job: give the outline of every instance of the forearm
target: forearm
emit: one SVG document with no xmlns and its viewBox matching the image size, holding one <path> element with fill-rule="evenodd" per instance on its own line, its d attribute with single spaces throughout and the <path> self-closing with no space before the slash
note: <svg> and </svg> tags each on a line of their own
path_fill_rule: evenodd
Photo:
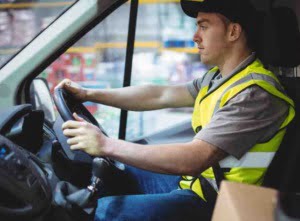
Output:
<svg viewBox="0 0 300 221">
<path fill-rule="evenodd" d="M 159 100 L 164 86 L 146 85 L 148 86 L 135 86 L 122 88 L 112 89 L 106 89 L 88 90 L 87 97 L 88 100 L 94 102 L 103 104 L 119 108 L 127 110 L 138 111 L 151 110 L 164 108 L 163 104 Z"/>
<path fill-rule="evenodd" d="M 156 110 L 159 109 L 175 107 L 183 107 L 192 106 L 194 101 L 193 99 L 187 90 L 185 85 L 170 86 L 152 85 L 143 85 L 141 86 L 136 86 L 114 89 L 101 89 L 91 90 L 91 89 L 87 91 L 87 100 L 94 102 L 103 104 L 127 110 L 138 111 Z"/>
<path fill-rule="evenodd" d="M 202 171 L 208 168 L 215 159 L 213 156 L 210 160 L 210 152 L 193 142 L 187 143 L 183 143 L 159 145 L 141 145 L 119 140 L 109 138 L 106 143 L 107 149 L 106 156 L 108 157 L 132 166 L 151 171 L 161 173 L 179 175 L 198 175 Z M 217 153 L 215 157 L 218 157 Z"/>
<path fill-rule="evenodd" d="M 155 172 L 168 174 L 181 175 L 191 175 L 195 176 L 216 163 L 227 155 L 223 150 L 207 142 L 197 139 L 195 139 L 187 143 L 164 144 L 158 145 L 142 145 L 124 141 L 107 137 L 103 135 L 99 128 L 92 124 L 87 122 L 76 114 L 72 114 L 77 121 L 67 121 L 62 126 L 63 134 L 70 138 L 66 141 L 70 146 L 71 150 L 81 150 L 93 156 L 101 156 L 106 157 L 143 169 Z"/>
</svg>

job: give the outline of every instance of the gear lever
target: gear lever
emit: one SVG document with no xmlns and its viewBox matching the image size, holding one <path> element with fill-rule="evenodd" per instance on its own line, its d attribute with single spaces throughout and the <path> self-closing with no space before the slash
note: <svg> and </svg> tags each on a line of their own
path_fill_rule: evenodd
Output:
<svg viewBox="0 0 300 221">
<path fill-rule="evenodd" d="M 105 175 L 105 174 L 110 166 L 108 161 L 106 159 L 97 157 L 93 159 L 92 168 L 92 172 L 91 185 L 90 185 L 86 188 L 93 193 L 92 194 L 98 191 L 97 188 L 97 186 L 101 185 L 102 187 L 103 183 L 101 180 Z"/>
<path fill-rule="evenodd" d="M 88 187 L 83 189 L 79 189 L 70 183 L 64 181 L 60 181 L 56 186 L 54 197 L 54 201 L 56 205 L 66 209 L 77 215 L 79 211 L 78 208 L 81 208 L 83 213 L 89 216 L 93 214 L 95 210 L 97 203 L 96 201 L 98 197 L 94 194 L 98 191 L 98 188 L 103 186 L 103 179 L 105 175 L 109 170 L 110 165 L 107 159 L 101 158 L 94 158 L 92 165 L 92 174 L 91 183 Z"/>
</svg>

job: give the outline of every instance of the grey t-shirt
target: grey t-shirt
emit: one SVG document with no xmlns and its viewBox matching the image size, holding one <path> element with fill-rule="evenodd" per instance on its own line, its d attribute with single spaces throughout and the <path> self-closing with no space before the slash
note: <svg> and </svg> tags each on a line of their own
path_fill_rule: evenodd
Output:
<svg viewBox="0 0 300 221">
<path fill-rule="evenodd" d="M 231 155 L 239 159 L 252 147 L 256 144 L 266 142 L 276 133 L 288 114 L 289 105 L 286 102 L 270 94 L 258 86 L 254 85 L 246 89 L 233 98 L 222 108 L 215 113 L 208 125 L 196 134 L 195 138 L 200 139 L 213 145 L 221 149 Z M 201 79 L 196 79 L 193 81 L 188 83 L 187 87 L 192 96 L 196 99 L 198 93 L 200 88 Z M 222 81 L 221 75 L 218 75 L 213 83 L 211 89 Z M 249 59 L 243 62 L 245 63 L 249 63 Z"/>
</svg>

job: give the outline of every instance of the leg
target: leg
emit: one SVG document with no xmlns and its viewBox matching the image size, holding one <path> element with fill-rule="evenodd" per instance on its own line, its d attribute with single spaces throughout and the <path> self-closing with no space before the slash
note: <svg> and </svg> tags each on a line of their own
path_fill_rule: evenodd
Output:
<svg viewBox="0 0 300 221">
<path fill-rule="evenodd" d="M 178 184 L 180 180 L 180 176 L 168 175 L 156 173 L 144 170 L 129 166 L 126 167 L 126 172 L 130 180 L 130 181 L 127 185 L 127 186 L 132 185 L 136 191 L 133 193 L 138 194 L 149 194 L 164 193 L 168 193 L 174 190 L 178 189 Z"/>
<path fill-rule="evenodd" d="M 115 196 L 109 197 L 105 197 L 99 200 L 97 210 L 96 209 L 95 221 L 109 220 L 110 221 L 114 220 L 123 221 L 127 220 L 134 221 L 162 221 L 197 220 L 205 221 L 210 220 L 213 209 L 213 207 L 209 205 L 200 198 L 193 192 L 189 190 L 176 190 L 169 193 L 156 194 L 136 195 Z"/>
<path fill-rule="evenodd" d="M 178 183 L 180 180 L 180 176 L 177 176 L 161 174 L 151 172 L 140 169 L 126 165 L 126 168 L 124 172 L 113 175 L 113 173 L 110 177 L 106 177 L 109 179 L 104 180 L 105 188 L 100 195 L 100 196 L 132 194 L 148 194 L 163 193 L 167 193 L 172 191 L 178 188 Z"/>
</svg>

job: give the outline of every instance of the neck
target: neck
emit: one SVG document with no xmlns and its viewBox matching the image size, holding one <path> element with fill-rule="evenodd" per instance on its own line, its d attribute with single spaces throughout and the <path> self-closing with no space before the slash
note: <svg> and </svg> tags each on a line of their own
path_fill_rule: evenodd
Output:
<svg viewBox="0 0 300 221">
<path fill-rule="evenodd" d="M 251 50 L 247 49 L 248 50 L 235 50 L 235 52 L 231 51 L 229 54 L 229 56 L 226 56 L 226 59 L 218 65 L 217 65 L 219 69 L 222 76 L 223 77 L 227 76 L 232 73 L 232 71 L 248 57 L 252 54 Z"/>
</svg>

